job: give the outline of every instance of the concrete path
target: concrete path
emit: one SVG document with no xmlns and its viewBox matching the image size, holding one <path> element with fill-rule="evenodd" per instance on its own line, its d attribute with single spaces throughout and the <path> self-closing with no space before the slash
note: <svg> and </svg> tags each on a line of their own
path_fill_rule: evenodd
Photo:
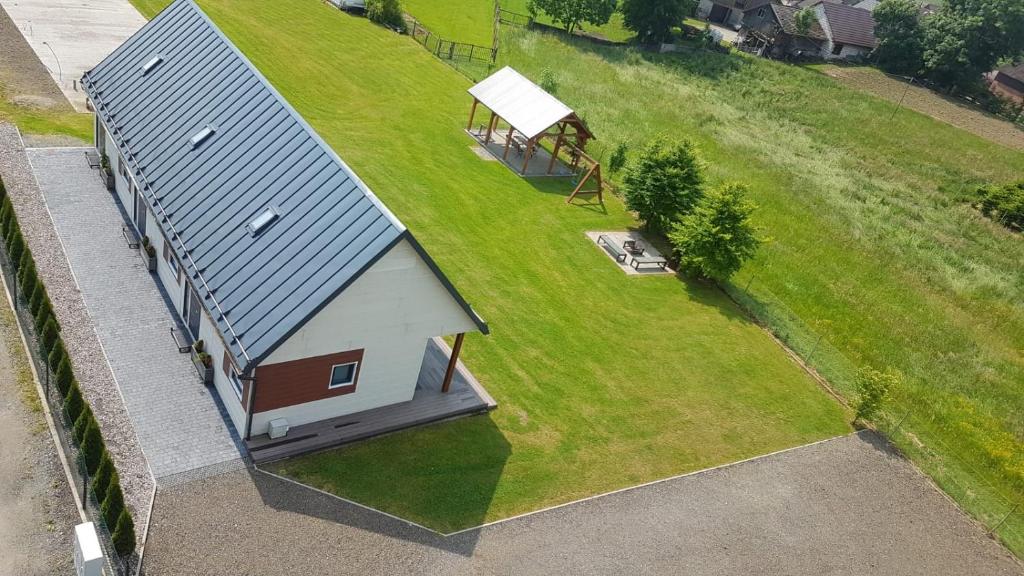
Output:
<svg viewBox="0 0 1024 576">
<path fill-rule="evenodd" d="M 73 106 L 80 112 L 86 112 L 86 96 L 77 85 L 84 72 L 92 68 L 147 22 L 127 0 L 0 0 L 0 3 Z"/>
<path fill-rule="evenodd" d="M 201 382 L 187 354 L 179 353 L 169 333 L 176 322 L 153 276 L 147 271 L 138 251 L 128 248 L 120 230 L 124 220 L 113 195 L 104 188 L 95 169 L 89 168 L 83 148 L 28 149 L 28 156 L 91 319 L 120 390 L 143 451 L 158 484 L 165 485 L 197 475 L 242 467 L 240 443 L 215 397 Z"/>
<path fill-rule="evenodd" d="M 1023 575 L 1023 566 L 933 487 L 919 472 L 870 434 L 848 436 L 742 463 L 578 503 L 445 538 L 388 517 L 261 473 L 241 471 L 164 490 L 158 494 L 144 563 L 147 574 L 487 574 L 664 574 L 709 575 L 777 574 L 794 575 Z M 458 478 L 453 478 L 452 491 L 458 491 Z"/>
</svg>

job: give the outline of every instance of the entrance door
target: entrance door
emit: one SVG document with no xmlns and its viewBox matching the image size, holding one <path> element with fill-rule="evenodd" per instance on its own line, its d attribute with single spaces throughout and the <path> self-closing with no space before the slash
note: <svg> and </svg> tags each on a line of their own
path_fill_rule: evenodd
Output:
<svg viewBox="0 0 1024 576">
<path fill-rule="evenodd" d="M 184 314 L 188 328 L 193 338 L 197 340 L 199 338 L 200 316 L 201 312 L 199 299 L 193 288 L 189 285 L 185 297 Z"/>
<path fill-rule="evenodd" d="M 143 196 L 138 187 L 133 184 L 132 187 L 134 191 L 135 202 L 134 213 L 134 219 L 137 229 L 141 235 L 146 235 L 146 212 L 147 214 L 146 204 Z"/>
<path fill-rule="evenodd" d="M 724 6 L 718 4 L 714 4 L 709 14 L 708 19 L 709 21 L 717 23 L 724 23 L 729 14 L 730 9 Z"/>
</svg>

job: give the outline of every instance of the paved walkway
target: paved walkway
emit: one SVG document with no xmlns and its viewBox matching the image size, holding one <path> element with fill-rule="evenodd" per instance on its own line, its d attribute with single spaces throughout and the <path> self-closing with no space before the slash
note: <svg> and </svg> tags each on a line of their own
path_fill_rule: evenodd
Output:
<svg viewBox="0 0 1024 576">
<path fill-rule="evenodd" d="M 239 443 L 213 394 L 201 384 L 188 355 L 179 353 L 168 331 L 176 323 L 155 280 L 147 270 L 137 250 L 128 249 L 121 232 L 122 216 L 112 194 L 104 188 L 95 169 L 90 169 L 82 148 L 28 149 L 28 155 L 84 301 L 126 405 L 140 443 L 158 484 L 165 485 L 211 467 L 210 472 L 242 466 Z"/>
<path fill-rule="evenodd" d="M 742 463 L 574 504 L 446 538 L 258 472 L 240 471 L 159 492 L 144 563 L 147 574 L 447 574 L 633 574 L 740 575 L 746 574 L 825 575 L 1023 575 L 1024 568 L 902 458 L 894 455 L 872 434 L 848 436 Z M 458 491 L 458 478 L 453 478 L 452 491 Z"/>
<path fill-rule="evenodd" d="M 45 65 L 65 96 L 78 111 L 86 112 L 86 97 L 77 84 L 83 74 L 97 64 L 147 22 L 128 0 L 0 0 L 0 4 L 7 12 L 40 60 Z"/>
</svg>

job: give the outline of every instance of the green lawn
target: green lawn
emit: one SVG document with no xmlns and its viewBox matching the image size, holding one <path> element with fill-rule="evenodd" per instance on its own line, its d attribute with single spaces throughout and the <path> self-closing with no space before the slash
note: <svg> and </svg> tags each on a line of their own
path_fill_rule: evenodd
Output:
<svg viewBox="0 0 1024 576">
<path fill-rule="evenodd" d="M 56 134 L 74 137 L 84 141 L 90 141 L 92 137 L 93 123 L 92 116 L 88 114 L 81 114 L 71 111 L 55 111 L 19 105 L 10 101 L 5 97 L 2 84 L 0 84 L 0 122 L 6 121 L 15 124 L 25 134 Z"/>
<path fill-rule="evenodd" d="M 991 526 L 1024 497 L 1024 272 L 1024 241 L 981 217 L 958 199 L 976 182 L 1020 178 L 1024 155 L 904 108 L 893 115 L 894 104 L 846 88 L 814 71 L 743 56 L 702 53 L 658 56 L 521 32 L 505 44 L 504 61 L 535 79 L 545 67 L 557 70 L 558 95 L 579 107 L 598 136 L 594 152 L 600 156 L 624 140 L 635 149 L 653 135 L 663 133 L 696 141 L 708 162 L 712 181 L 738 180 L 749 184 L 760 207 L 756 220 L 773 239 L 728 288 L 792 345 L 847 396 L 854 399 L 854 373 L 859 366 L 894 367 L 906 376 L 882 422 L 891 426 L 912 409 L 895 441 L 967 509 Z M 1024 513 L 1009 518 L 999 533 L 1019 555 L 1024 549 Z"/>
<path fill-rule="evenodd" d="M 462 130 L 469 110 L 468 81 L 407 39 L 313 1 L 286 5 L 270 0 L 249 1 L 244 12 L 229 0 L 203 0 L 201 5 L 287 98 L 411 228 L 492 327 L 492 336 L 470 335 L 462 357 L 500 404 L 496 413 L 400 434 L 284 463 L 277 469 L 314 485 L 446 531 L 609 490 L 759 454 L 847 432 L 846 415 L 760 328 L 748 321 L 718 289 L 665 277 L 628 278 L 585 238 L 583 231 L 625 229 L 635 223 L 617 200 L 609 199 L 606 210 L 565 205 L 568 183 L 533 183 L 520 179 L 498 163 L 479 160 Z"/>
</svg>

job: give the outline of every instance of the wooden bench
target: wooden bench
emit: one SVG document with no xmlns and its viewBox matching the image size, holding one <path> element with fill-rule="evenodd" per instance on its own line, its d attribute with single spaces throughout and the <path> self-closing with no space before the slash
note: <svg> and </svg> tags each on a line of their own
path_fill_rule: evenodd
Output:
<svg viewBox="0 0 1024 576">
<path fill-rule="evenodd" d="M 174 327 L 170 328 L 172 337 L 178 349 L 179 353 L 189 353 L 191 347 L 190 338 L 180 329 Z"/>
<path fill-rule="evenodd" d="M 134 229 L 130 226 L 125 223 L 122 227 L 122 233 L 127 243 L 129 248 L 138 249 L 140 244 L 140 241 L 138 236 Z"/>
<path fill-rule="evenodd" d="M 624 262 L 628 253 L 615 243 L 611 238 L 606 235 L 599 235 L 598 240 L 599 245 L 603 244 L 612 254 L 618 262 Z"/>
<path fill-rule="evenodd" d="M 632 258 L 631 264 L 634 269 L 639 271 L 639 265 L 657 265 L 663 270 L 665 270 L 667 265 L 667 261 L 664 257 L 648 256 L 636 256 Z"/>
</svg>

